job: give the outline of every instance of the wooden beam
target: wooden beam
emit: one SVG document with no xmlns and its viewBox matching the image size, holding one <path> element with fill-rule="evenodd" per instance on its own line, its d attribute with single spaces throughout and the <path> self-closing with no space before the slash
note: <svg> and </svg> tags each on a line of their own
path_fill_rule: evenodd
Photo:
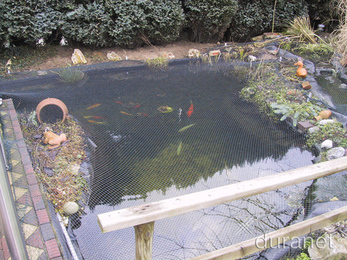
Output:
<svg viewBox="0 0 347 260">
<path fill-rule="evenodd" d="M 152 246 L 154 227 L 154 223 L 156 222 L 149 222 L 151 223 L 147 223 L 136 226 L 134 226 L 135 230 L 135 234 L 136 260 L 151 260 L 152 258 Z"/>
<path fill-rule="evenodd" d="M 347 157 L 341 158 L 295 169 L 280 173 L 249 180 L 221 187 L 198 192 L 164 200 L 124 209 L 109 212 L 97 215 L 98 221 L 101 231 L 105 233 L 154 221 L 202 209 L 232 201 L 285 187 L 326 176 L 342 171 L 347 170 Z"/>
<path fill-rule="evenodd" d="M 341 208 L 298 223 L 266 234 L 246 241 L 208 253 L 191 259 L 189 260 L 229 260 L 238 259 L 265 249 L 271 247 L 273 247 L 284 242 L 288 242 L 293 239 L 298 239 L 299 237 L 320 229 L 343 220 L 347 219 L 347 206 Z M 328 246 L 331 244 L 327 237 L 325 241 L 319 241 L 319 246 Z M 323 242 L 327 242 L 327 244 L 323 244 Z"/>
</svg>

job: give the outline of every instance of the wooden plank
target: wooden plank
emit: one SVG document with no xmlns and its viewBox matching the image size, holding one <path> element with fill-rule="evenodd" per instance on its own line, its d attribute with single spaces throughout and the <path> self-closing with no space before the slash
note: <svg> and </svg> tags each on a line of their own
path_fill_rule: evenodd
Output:
<svg viewBox="0 0 347 260">
<path fill-rule="evenodd" d="M 347 219 L 347 206 L 341 208 L 318 216 L 287 227 L 266 234 L 264 239 L 264 235 L 227 247 L 190 259 L 191 260 L 229 260 L 238 259 L 276 245 L 295 239 L 307 234 L 343 220 Z"/>
<path fill-rule="evenodd" d="M 174 216 L 194 211 L 232 201 L 285 187 L 326 176 L 342 171 L 347 170 L 347 157 L 337 159 L 303 167 L 272 175 L 262 177 L 212 189 L 198 192 L 164 200 L 124 209 L 109 212 L 98 215 L 98 222 L 102 232 L 108 232 L 120 229 L 134 226 Z"/>
</svg>

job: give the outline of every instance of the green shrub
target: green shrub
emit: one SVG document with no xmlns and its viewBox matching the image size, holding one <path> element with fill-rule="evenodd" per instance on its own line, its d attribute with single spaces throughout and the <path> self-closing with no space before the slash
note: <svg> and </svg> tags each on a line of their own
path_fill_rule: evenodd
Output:
<svg viewBox="0 0 347 260">
<path fill-rule="evenodd" d="M 223 37 L 225 32 L 229 26 L 238 8 L 237 0 L 185 0 L 184 3 L 185 8 L 187 11 L 186 15 L 187 24 L 190 28 L 191 32 L 190 40 L 198 42 L 215 42 L 221 40 Z"/>
<path fill-rule="evenodd" d="M 0 37 L 13 42 L 24 42 L 30 44 L 36 44 L 40 38 L 46 39 L 58 28 L 59 13 L 50 7 L 49 3 L 43 0 L 35 1 L 24 0 L 14 1 L 4 0 L 0 2 L 3 5 L 1 9 L 2 11 Z"/>
<path fill-rule="evenodd" d="M 62 33 L 65 37 L 74 41 L 87 45 L 95 47 L 104 47 L 112 45 L 112 42 L 109 34 L 108 33 L 108 28 L 111 21 L 110 15 L 106 11 L 104 5 L 93 2 L 93 3 L 82 5 L 81 3 L 78 7 L 64 15 L 64 22 L 61 27 Z"/>
<path fill-rule="evenodd" d="M 149 44 L 153 43 L 158 44 L 166 42 L 173 41 L 178 38 L 182 26 L 184 22 L 184 18 L 183 11 L 178 1 L 178 0 L 151 0 L 110 0 L 105 2 L 107 10 L 111 17 L 112 21 L 109 25 L 109 34 L 113 37 L 114 41 L 117 45 L 128 47 L 138 47 L 144 43 Z"/>
<path fill-rule="evenodd" d="M 270 0 L 266 0 L 262 1 L 253 1 L 239 2 L 239 10 L 232 19 L 230 26 L 230 38 L 235 41 L 249 41 L 254 36 L 262 34 L 264 32 L 273 30 L 272 29 L 274 1 Z M 274 29 L 279 31 L 296 16 L 307 14 L 307 8 L 304 1 L 284 0 L 278 0 L 276 5 Z"/>
</svg>

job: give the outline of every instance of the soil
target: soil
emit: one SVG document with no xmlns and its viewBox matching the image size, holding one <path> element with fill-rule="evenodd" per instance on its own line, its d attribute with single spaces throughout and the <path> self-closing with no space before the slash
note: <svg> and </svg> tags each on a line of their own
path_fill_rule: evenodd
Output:
<svg viewBox="0 0 347 260">
<path fill-rule="evenodd" d="M 167 54 L 172 53 L 176 59 L 187 58 L 188 51 L 193 48 L 198 50 L 202 53 L 215 46 L 218 44 L 206 43 L 197 43 L 185 41 L 181 41 L 173 43 L 159 46 L 146 46 L 135 49 L 125 49 L 117 47 L 111 48 L 106 48 L 94 50 L 86 48 L 79 48 L 87 59 L 87 65 L 104 62 L 108 61 L 106 54 L 112 51 L 119 55 L 124 60 L 137 60 L 144 61 L 148 59 L 152 59 Z M 26 71 L 34 71 L 65 67 L 68 65 L 72 65 L 71 56 L 74 51 L 75 47 L 69 46 L 57 46 L 53 48 L 57 55 L 48 58 L 44 61 L 26 68 Z"/>
</svg>

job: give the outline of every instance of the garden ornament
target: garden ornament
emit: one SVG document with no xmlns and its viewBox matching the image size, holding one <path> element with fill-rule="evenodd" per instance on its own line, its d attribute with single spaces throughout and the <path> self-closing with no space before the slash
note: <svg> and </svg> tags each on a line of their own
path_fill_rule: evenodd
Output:
<svg viewBox="0 0 347 260">
<path fill-rule="evenodd" d="M 48 144 L 48 148 L 49 150 L 54 149 L 60 146 L 63 142 L 67 141 L 67 138 L 65 134 L 62 134 L 58 135 L 49 130 L 44 132 L 44 144 Z"/>
<path fill-rule="evenodd" d="M 319 115 L 315 117 L 317 121 L 324 119 L 328 119 L 332 114 L 333 113 L 329 110 L 324 110 L 320 112 L 319 111 Z"/>
<path fill-rule="evenodd" d="M 306 78 L 307 74 L 307 70 L 304 68 L 303 67 L 303 63 L 302 61 L 299 61 L 293 65 L 297 65 L 298 67 L 296 74 L 296 76 L 303 78 Z"/>
</svg>

